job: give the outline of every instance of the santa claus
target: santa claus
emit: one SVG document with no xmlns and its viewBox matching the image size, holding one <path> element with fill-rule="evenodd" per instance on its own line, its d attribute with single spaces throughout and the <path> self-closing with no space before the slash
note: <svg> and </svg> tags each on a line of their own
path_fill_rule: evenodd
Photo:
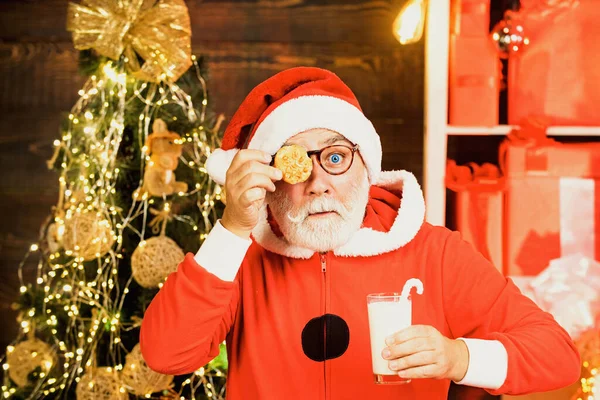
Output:
<svg viewBox="0 0 600 400">
<path fill-rule="evenodd" d="M 522 394 L 564 387 L 579 379 L 580 358 L 567 332 L 532 302 L 454 231 L 424 223 L 425 206 L 421 189 L 412 173 L 404 171 L 381 171 L 382 150 L 379 136 L 350 89 L 331 71 L 301 66 L 280 72 L 254 88 L 235 113 L 224 134 L 222 146 L 209 157 L 206 167 L 212 178 L 226 188 L 226 210 L 195 255 L 189 253 L 150 304 L 143 319 L 139 343 L 145 360 L 153 370 L 166 374 L 186 374 L 199 369 L 219 353 L 219 344 L 226 340 L 229 363 L 227 399 L 445 399 L 451 382 L 485 389 L 492 394 Z M 412 298 L 412 325 L 387 336 L 381 354 L 372 354 L 366 296 L 374 292 L 400 292 L 410 278 L 423 282 L 423 295 Z M 373 376 L 372 355 L 387 360 L 389 370 L 410 384 L 377 384 Z"/>
</svg>

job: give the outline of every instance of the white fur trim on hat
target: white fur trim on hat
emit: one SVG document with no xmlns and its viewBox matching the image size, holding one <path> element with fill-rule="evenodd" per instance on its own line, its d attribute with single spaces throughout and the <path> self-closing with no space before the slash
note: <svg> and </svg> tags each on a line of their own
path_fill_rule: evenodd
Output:
<svg viewBox="0 0 600 400">
<path fill-rule="evenodd" d="M 328 129 L 337 132 L 353 143 L 358 145 L 360 153 L 366 165 L 371 183 L 376 180 L 381 170 L 382 151 L 380 139 L 373 125 L 358 108 L 348 102 L 332 96 L 314 95 L 306 95 L 284 102 L 276 108 L 262 121 L 248 144 L 248 148 L 262 150 L 270 154 L 275 154 L 284 144 L 288 139 L 299 133 L 316 128 Z"/>
<path fill-rule="evenodd" d="M 224 185 L 225 183 L 226 174 L 231 164 L 233 159 L 239 150 L 236 148 L 228 150 L 223 150 L 219 148 L 214 150 L 208 158 L 205 164 L 205 167 L 209 175 L 214 181 L 220 185 Z"/>
</svg>

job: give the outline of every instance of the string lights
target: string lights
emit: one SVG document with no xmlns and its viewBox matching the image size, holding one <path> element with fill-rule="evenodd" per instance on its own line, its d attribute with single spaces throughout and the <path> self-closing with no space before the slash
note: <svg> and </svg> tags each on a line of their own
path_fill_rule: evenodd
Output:
<svg viewBox="0 0 600 400">
<path fill-rule="evenodd" d="M 65 396 L 85 377 L 87 392 L 93 391 L 96 380 L 93 370 L 100 376 L 119 377 L 124 367 L 124 357 L 130 352 L 124 343 L 128 333 L 140 327 L 141 320 L 126 309 L 136 302 L 129 297 L 134 281 L 128 261 L 132 254 L 125 245 L 145 243 L 153 234 L 147 230 L 152 207 L 167 212 L 172 222 L 187 226 L 195 233 L 198 246 L 212 228 L 221 198 L 221 188 L 208 177 L 204 164 L 212 149 L 219 147 L 218 132 L 223 118 L 219 117 L 211 128 L 207 127 L 207 88 L 196 57 L 192 56 L 190 72 L 199 88 L 202 101 L 194 105 L 191 96 L 178 85 L 167 81 L 155 82 L 140 81 L 127 73 L 123 62 L 108 61 L 87 81 L 79 92 L 79 98 L 69 113 L 66 127 L 60 139 L 54 141 L 54 155 L 47 165 L 58 170 L 59 198 L 49 222 L 36 243 L 32 243 L 19 266 L 20 295 L 19 333 L 0 362 L 5 373 L 1 392 L 4 398 L 27 397 L 33 399 Z M 135 201 L 122 193 L 121 185 L 132 177 L 132 168 L 140 172 L 137 187 L 142 186 L 149 156 L 145 145 L 152 123 L 160 115 L 167 123 L 184 122 L 193 128 L 180 133 L 183 152 L 178 161 L 191 185 L 189 190 L 162 197 L 143 196 Z M 202 368 L 183 382 L 177 390 L 171 387 L 156 393 L 143 393 L 139 398 L 189 398 L 196 391 L 202 391 L 210 398 L 219 399 L 223 394 L 214 380 L 224 377 L 222 367 Z M 33 347 L 25 350 L 39 365 L 31 362 L 30 379 L 16 383 L 9 355 L 19 351 L 19 344 L 29 341 Z M 35 257 L 37 261 L 35 282 L 26 284 L 23 279 L 23 267 Z M 132 388 L 117 379 L 113 398 L 132 392 Z M 127 148 L 133 149 L 129 164 L 120 162 Z M 186 211 L 182 204 L 192 204 L 197 208 L 193 217 Z M 134 127 L 129 125 L 132 109 L 136 110 Z M 77 386 L 78 399 L 86 396 Z M 98 358 L 108 366 L 97 367 Z M 48 354 L 40 357 L 42 346 Z"/>
</svg>

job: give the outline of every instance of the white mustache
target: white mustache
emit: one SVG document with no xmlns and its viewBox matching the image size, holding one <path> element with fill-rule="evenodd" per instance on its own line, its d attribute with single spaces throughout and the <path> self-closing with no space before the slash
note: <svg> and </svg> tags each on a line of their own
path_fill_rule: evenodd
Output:
<svg viewBox="0 0 600 400">
<path fill-rule="evenodd" d="M 345 219 L 349 215 L 350 211 L 340 202 L 334 199 L 327 197 L 320 197 L 304 205 L 295 212 L 291 211 L 287 213 L 287 217 L 291 222 L 296 224 L 301 222 L 307 218 L 311 214 L 329 212 L 335 212 Z"/>
</svg>

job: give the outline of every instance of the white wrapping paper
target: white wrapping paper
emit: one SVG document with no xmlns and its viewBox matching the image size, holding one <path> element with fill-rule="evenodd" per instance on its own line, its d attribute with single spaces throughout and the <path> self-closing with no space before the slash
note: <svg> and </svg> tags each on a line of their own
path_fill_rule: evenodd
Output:
<svg viewBox="0 0 600 400">
<path fill-rule="evenodd" d="M 552 314 L 556 320 L 571 336 L 575 341 L 583 331 L 595 326 L 595 322 L 599 312 L 600 288 L 600 264 L 592 259 L 579 254 L 575 254 L 550 261 L 550 265 L 536 277 L 516 277 L 512 279 L 525 295 L 529 297 L 542 309 Z"/>
</svg>

